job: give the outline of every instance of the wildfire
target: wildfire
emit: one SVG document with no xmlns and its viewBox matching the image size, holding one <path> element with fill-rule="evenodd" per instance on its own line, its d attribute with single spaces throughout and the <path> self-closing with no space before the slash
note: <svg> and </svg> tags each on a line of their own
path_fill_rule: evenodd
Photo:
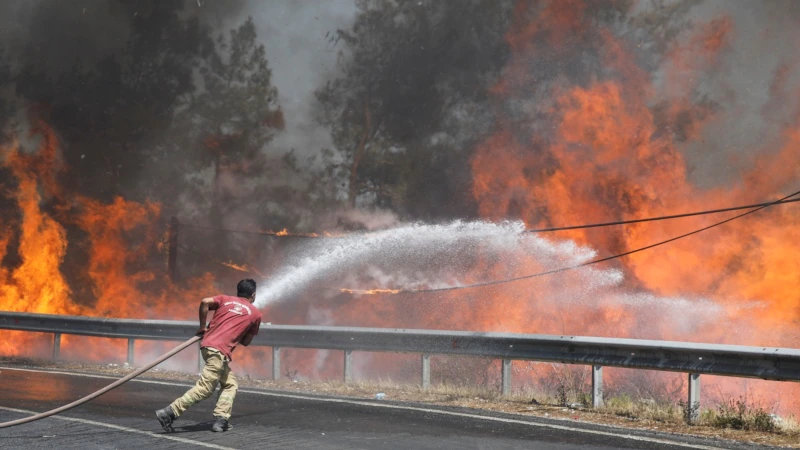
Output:
<svg viewBox="0 0 800 450">
<path fill-rule="evenodd" d="M 67 169 L 61 162 L 57 135 L 41 121 L 31 132 L 42 137 L 39 151 L 22 153 L 18 141 L 0 149 L 0 169 L 9 172 L 14 184 L 5 187 L 20 213 L 4 216 L 4 228 L 0 233 L 0 260 L 9 258 L 9 244 L 14 238 L 18 241 L 13 258 L 20 262 L 11 268 L 0 267 L 0 310 L 23 312 L 112 317 L 147 318 L 153 317 L 182 319 L 193 317 L 193 308 L 175 303 L 175 298 L 198 299 L 212 289 L 213 278 L 206 277 L 187 283 L 192 288 L 184 289 L 171 285 L 163 273 L 156 273 L 144 267 L 151 251 L 156 249 L 160 231 L 155 225 L 160 214 L 160 206 L 152 203 L 141 204 L 118 198 L 107 204 L 76 194 L 66 192 L 58 183 L 58 179 Z M 91 345 L 91 351 L 86 351 L 86 339 L 66 335 L 62 339 L 63 350 L 67 355 L 72 349 L 82 352 L 83 358 L 100 360 L 124 354 L 123 341 L 113 340 Z M 7 355 L 30 354 L 32 349 L 49 347 L 48 337 L 22 333 L 0 332 L 4 338 L 0 340 L 0 352 Z M 84 260 L 67 259 L 67 247 L 76 243 L 68 241 L 68 226 L 86 235 L 82 245 L 87 255 Z M 72 289 L 67 279 L 68 274 L 79 289 Z M 156 290 L 154 282 L 165 288 Z"/>
<path fill-rule="evenodd" d="M 698 185 L 685 147 L 693 145 L 706 152 L 704 134 L 721 119 L 719 109 L 695 92 L 698 86 L 718 70 L 737 33 L 736 23 L 726 15 L 698 25 L 665 51 L 657 74 L 645 67 L 634 43 L 589 13 L 600 4 L 580 1 L 522 1 L 518 2 L 506 40 L 512 56 L 490 93 L 496 106 L 497 128 L 478 145 L 472 157 L 472 193 L 482 218 L 497 222 L 520 218 L 528 228 L 620 221 L 778 199 L 800 188 L 800 110 L 795 113 L 775 140 L 746 152 L 752 169 L 744 169 L 740 178 L 713 188 Z M 571 303 L 564 296 L 569 278 L 561 275 L 478 289 L 437 293 L 435 307 L 428 302 L 406 303 L 407 295 L 395 302 L 380 302 L 378 297 L 365 297 L 349 303 L 329 305 L 338 323 L 402 326 L 423 328 L 617 336 L 796 347 L 794 325 L 800 318 L 800 294 L 795 287 L 800 267 L 797 225 L 800 213 L 795 205 L 764 210 L 695 236 L 603 265 L 623 272 L 623 284 Z M 595 248 L 600 258 L 642 247 L 710 225 L 726 216 L 697 216 L 679 220 L 565 231 L 547 238 Z M 543 271 L 536 262 L 511 269 L 501 261 L 476 259 L 471 270 L 456 274 L 461 286 Z M 684 311 L 710 304 L 717 310 L 713 323 L 666 317 L 637 303 L 643 298 L 657 299 L 658 306 Z M 775 72 L 769 105 L 780 104 L 780 98 L 796 97 L 786 72 L 796 72 L 796 66 L 783 64 Z M 341 293 L 370 295 L 409 292 L 402 289 L 339 289 Z M 762 111 L 768 120 L 775 111 Z M 741 332 L 731 332 L 741 323 Z"/>
<path fill-rule="evenodd" d="M 575 0 L 519 1 L 514 10 L 512 24 L 505 37 L 511 55 L 495 84 L 488 89 L 497 118 L 495 130 L 480 139 L 471 159 L 472 193 L 479 216 L 490 221 L 523 220 L 527 228 L 617 221 L 766 201 L 796 191 L 800 173 L 800 111 L 780 121 L 771 119 L 776 105 L 796 96 L 791 83 L 797 69 L 793 63 L 780 64 L 770 84 L 764 117 L 785 129 L 740 157 L 751 162 L 735 181 L 711 188 L 698 185 L 685 149 L 692 145 L 708 152 L 703 136 L 720 124 L 720 108 L 696 94 L 701 81 L 720 67 L 738 29 L 730 17 L 718 17 L 698 26 L 663 53 L 657 73 L 645 64 L 636 43 L 626 40 L 640 32 L 622 33 L 593 16 L 594 9 L 627 2 L 587 2 Z M 575 301 L 563 296 L 583 288 L 582 280 L 558 276 L 472 290 L 438 293 L 436 304 L 408 301 L 410 294 L 386 303 L 378 295 L 410 292 L 403 289 L 338 289 L 342 293 L 365 296 L 351 301 L 313 297 L 275 310 L 274 322 L 302 324 L 310 322 L 355 325 L 635 337 L 796 347 L 793 329 L 800 318 L 798 210 L 794 205 L 762 211 L 714 230 L 608 264 L 625 275 L 622 283 Z M 16 181 L 9 191 L 19 212 L 4 219 L 0 233 L 0 260 L 15 260 L 10 269 L 0 265 L 0 310 L 127 317 L 193 318 L 197 299 L 216 290 L 210 275 L 191 283 L 192 291 L 174 286 L 141 263 L 160 239 L 153 225 L 161 212 L 158 205 L 117 199 L 108 204 L 64 192 L 56 178 L 63 170 L 55 134 L 42 124 L 43 146 L 34 156 L 21 153 L 16 143 L 2 150 L 3 166 Z M 623 227 L 570 230 L 551 237 L 554 241 L 591 247 L 602 257 L 642 247 L 712 224 L 717 218 L 700 216 L 665 222 L 639 223 Z M 542 262 L 531 260 L 510 269 L 503 259 L 475 257 L 469 269 L 452 275 L 460 286 L 543 271 Z M 685 317 L 665 319 L 657 309 L 640 306 L 653 298 L 685 315 L 707 302 L 720 309 L 713 322 L 699 325 Z M 323 363 L 340 364 L 340 354 L 315 358 L 286 356 L 286 366 L 318 371 Z M 66 261 L 69 230 L 85 234 L 86 261 Z M 292 233 L 286 228 L 276 231 L 224 230 L 284 237 L 336 237 L 331 233 Z M 18 355 L 26 344 L 16 334 L 13 339 L 0 339 L 0 352 Z M 253 269 L 230 261 L 222 264 L 245 273 Z M 223 145 L 216 139 L 205 144 L 215 150 Z M 749 325 L 739 334 L 732 332 L 739 323 Z M 737 96 L 728 88 L 722 102 Z M 175 299 L 188 299 L 177 308 Z"/>
</svg>

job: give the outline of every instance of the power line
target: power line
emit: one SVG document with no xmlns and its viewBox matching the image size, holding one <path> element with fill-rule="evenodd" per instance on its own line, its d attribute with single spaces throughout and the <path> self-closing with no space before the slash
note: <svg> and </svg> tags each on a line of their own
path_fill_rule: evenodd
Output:
<svg viewBox="0 0 800 450">
<path fill-rule="evenodd" d="M 382 290 L 383 293 L 400 294 L 407 294 L 439 292 L 473 288 L 507 283 L 568 271 L 619 258 L 669 243 L 701 232 L 718 226 L 753 213 L 770 206 L 783 203 L 787 203 L 786 200 L 799 195 L 800 191 L 798 191 L 777 201 L 761 204 L 764 205 L 757 208 L 705 227 L 662 241 L 643 247 L 607 257 L 594 260 L 572 266 L 568 266 L 560 268 L 523 276 L 468 285 L 443 288 L 423 289 L 412 289 Z M 345 292 L 365 292 L 367 291 L 349 290 L 342 290 Z"/>
<path fill-rule="evenodd" d="M 666 220 L 741 210 L 758 208 L 760 209 L 769 206 L 800 202 L 800 198 L 772 202 L 768 202 L 717 209 L 662 216 L 658 216 L 645 218 L 569 226 L 552 227 L 535 229 L 526 229 L 525 232 L 539 233 L 593 228 L 600 227 L 623 225 L 646 222 Z M 323 233 L 291 233 L 285 230 L 277 231 L 269 231 L 230 229 L 220 228 L 198 225 L 181 223 L 181 227 L 209 230 L 219 232 L 232 233 L 251 234 L 278 237 L 311 238 L 339 238 L 343 235 L 334 235 Z"/>
<path fill-rule="evenodd" d="M 797 199 L 783 200 L 775 202 L 769 202 L 718 209 L 687 213 L 680 214 L 628 220 L 571 226 L 545 228 L 537 229 L 529 229 L 525 231 L 534 233 L 581 229 L 609 226 L 630 224 L 637 223 L 672 219 L 703 215 L 725 212 L 755 208 L 761 208 L 769 206 L 796 202 L 800 202 L 800 198 Z"/>
</svg>

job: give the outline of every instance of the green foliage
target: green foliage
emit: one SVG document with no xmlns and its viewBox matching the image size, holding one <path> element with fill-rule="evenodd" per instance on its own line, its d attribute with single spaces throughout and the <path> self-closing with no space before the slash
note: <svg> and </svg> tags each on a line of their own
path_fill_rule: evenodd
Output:
<svg viewBox="0 0 800 450">
<path fill-rule="evenodd" d="M 711 419 L 710 424 L 715 427 L 751 431 L 772 432 L 776 431 L 778 427 L 774 417 L 759 405 L 749 404 L 742 398 L 735 400 L 728 400 L 719 405 L 717 410 Z"/>
<path fill-rule="evenodd" d="M 700 410 L 700 406 L 699 402 L 695 402 L 691 403 L 690 402 L 681 400 L 679 402 L 679 406 L 681 410 L 683 419 L 685 423 L 690 424 L 696 423 L 699 416 Z"/>
</svg>

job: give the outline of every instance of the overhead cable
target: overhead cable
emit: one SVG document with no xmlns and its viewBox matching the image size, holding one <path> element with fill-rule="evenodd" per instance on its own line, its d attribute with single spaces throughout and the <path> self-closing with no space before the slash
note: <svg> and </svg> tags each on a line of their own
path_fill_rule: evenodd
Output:
<svg viewBox="0 0 800 450">
<path fill-rule="evenodd" d="M 762 206 L 713 224 L 675 237 L 642 247 L 621 253 L 571 266 L 567 266 L 550 270 L 522 276 L 499 280 L 495 280 L 467 285 L 440 288 L 420 289 L 393 289 L 381 290 L 381 293 L 386 293 L 394 295 L 399 294 L 410 294 L 440 292 L 467 289 L 502 284 L 549 275 L 576 269 L 623 257 L 650 249 L 699 233 L 735 220 L 771 206 L 783 203 L 787 203 L 787 199 L 800 195 L 800 190 L 776 201 L 761 204 Z M 342 292 L 357 293 L 370 293 L 370 291 L 363 291 L 351 289 L 343 289 Z"/>
</svg>

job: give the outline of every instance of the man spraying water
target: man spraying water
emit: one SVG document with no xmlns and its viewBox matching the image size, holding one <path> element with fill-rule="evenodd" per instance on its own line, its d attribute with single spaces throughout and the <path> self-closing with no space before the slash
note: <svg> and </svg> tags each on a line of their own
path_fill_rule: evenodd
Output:
<svg viewBox="0 0 800 450">
<path fill-rule="evenodd" d="M 172 423 L 191 406 L 211 396 L 219 382 L 220 390 L 214 413 L 215 421 L 211 430 L 217 432 L 226 431 L 231 428 L 229 421 L 235 396 L 239 385 L 229 367 L 233 351 L 239 343 L 247 347 L 258 332 L 262 317 L 260 311 L 252 304 L 255 300 L 256 284 L 253 279 L 243 279 L 237 285 L 237 296 L 219 295 L 201 300 L 199 311 L 200 330 L 197 334 L 202 334 L 201 351 L 205 364 L 200 377 L 195 386 L 168 406 L 154 412 L 165 431 L 173 432 Z M 214 316 L 207 327 L 208 310 L 214 310 Z"/>
</svg>

